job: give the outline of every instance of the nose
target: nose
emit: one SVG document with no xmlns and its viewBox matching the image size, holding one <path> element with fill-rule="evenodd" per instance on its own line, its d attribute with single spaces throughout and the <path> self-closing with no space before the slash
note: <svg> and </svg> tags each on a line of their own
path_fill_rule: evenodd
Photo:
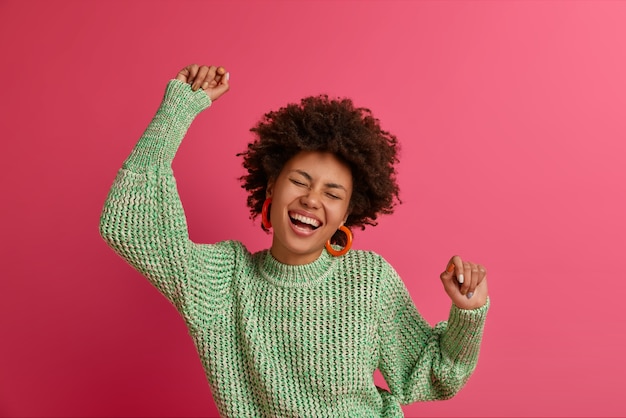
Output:
<svg viewBox="0 0 626 418">
<path fill-rule="evenodd" d="M 313 189 L 309 189 L 308 191 L 301 196 L 300 201 L 302 205 L 308 208 L 312 209 L 316 209 L 320 207 L 320 197 L 318 192 Z"/>
</svg>

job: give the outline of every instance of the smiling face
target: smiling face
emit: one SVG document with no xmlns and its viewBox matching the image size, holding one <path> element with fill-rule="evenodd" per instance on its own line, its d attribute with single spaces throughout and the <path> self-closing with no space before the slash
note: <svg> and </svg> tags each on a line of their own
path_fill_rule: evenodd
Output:
<svg viewBox="0 0 626 418">
<path fill-rule="evenodd" d="M 270 217 L 274 233 L 271 250 L 272 255 L 280 262 L 293 265 L 310 263 L 319 257 L 326 243 L 347 219 L 353 183 L 350 168 L 330 153 L 314 152 L 300 152 L 286 163 L 278 177 L 269 183 L 267 189 L 267 196 L 272 198 Z"/>
</svg>

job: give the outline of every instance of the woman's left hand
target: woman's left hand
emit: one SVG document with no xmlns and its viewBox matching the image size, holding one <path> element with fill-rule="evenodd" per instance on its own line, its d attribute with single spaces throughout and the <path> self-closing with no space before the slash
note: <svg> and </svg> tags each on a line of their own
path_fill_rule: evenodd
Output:
<svg viewBox="0 0 626 418">
<path fill-rule="evenodd" d="M 487 301 L 488 293 L 486 276 L 487 274 L 486 270 L 482 265 L 462 260 L 459 256 L 453 256 L 448 263 L 446 269 L 440 275 L 444 288 L 454 304 L 459 308 L 464 309 L 475 309 L 484 305 Z"/>
</svg>

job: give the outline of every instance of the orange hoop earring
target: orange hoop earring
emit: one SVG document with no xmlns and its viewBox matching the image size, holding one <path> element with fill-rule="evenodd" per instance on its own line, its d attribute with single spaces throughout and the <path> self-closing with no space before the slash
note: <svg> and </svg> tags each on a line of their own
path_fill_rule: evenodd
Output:
<svg viewBox="0 0 626 418">
<path fill-rule="evenodd" d="M 272 226 L 271 222 L 269 218 L 269 207 L 271 203 L 271 198 L 267 198 L 264 202 L 264 203 L 262 207 L 262 223 L 263 227 L 267 230 L 269 230 Z"/>
<path fill-rule="evenodd" d="M 329 239 L 326 243 L 325 247 L 330 254 L 336 257 L 344 255 L 349 251 L 352 245 L 353 240 L 353 236 L 350 229 L 343 225 L 338 228 L 345 233 L 347 238 L 347 242 L 344 248 L 340 250 L 335 250 L 332 246 Z"/>
</svg>

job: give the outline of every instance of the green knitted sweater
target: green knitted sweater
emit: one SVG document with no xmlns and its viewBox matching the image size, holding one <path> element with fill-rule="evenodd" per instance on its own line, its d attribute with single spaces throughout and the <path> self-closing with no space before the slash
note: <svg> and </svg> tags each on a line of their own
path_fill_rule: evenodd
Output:
<svg viewBox="0 0 626 418">
<path fill-rule="evenodd" d="M 209 245 L 191 243 L 171 166 L 176 151 L 195 116 L 212 103 L 202 89 L 194 93 L 187 84 L 172 79 L 168 84 L 164 99 L 157 113 L 119 172 L 110 191 L 101 215 L 100 232 L 109 246 L 146 277 L 180 312 L 195 343 L 220 414 L 231 417 L 309 416 L 328 417 L 403 417 L 400 404 L 451 397 L 463 386 L 476 366 L 488 304 L 476 310 L 462 310 L 452 306 L 448 320 L 431 327 L 417 311 L 403 283 L 394 270 L 382 257 L 372 252 L 352 250 L 342 257 L 332 257 L 325 249 L 317 260 L 307 265 L 285 265 L 275 260 L 267 250 L 252 254 L 239 242 L 227 241 Z M 373 376 L 375 369 L 381 370 L 391 392 L 375 387 Z"/>
</svg>

